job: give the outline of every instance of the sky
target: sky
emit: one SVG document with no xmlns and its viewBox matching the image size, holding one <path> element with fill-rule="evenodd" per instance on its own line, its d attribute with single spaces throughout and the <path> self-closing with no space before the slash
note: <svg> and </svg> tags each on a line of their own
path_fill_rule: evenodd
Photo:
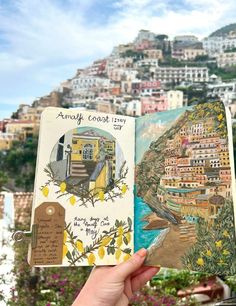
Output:
<svg viewBox="0 0 236 306">
<path fill-rule="evenodd" d="M 74 76 L 78 68 L 84 68 L 95 60 L 109 55 L 116 44 L 132 42 L 140 29 L 150 30 L 158 34 L 166 34 L 172 37 L 179 34 L 193 34 L 201 38 L 207 36 L 212 32 L 225 25 L 236 22 L 235 14 L 236 8 L 236 0 L 225 1 L 221 0 L 116 0 L 112 1 L 108 0 L 0 0 L 0 119 L 9 117 L 13 111 L 16 111 L 19 104 L 24 103 L 31 104 L 34 99 L 48 94 L 63 81 Z"/>
</svg>

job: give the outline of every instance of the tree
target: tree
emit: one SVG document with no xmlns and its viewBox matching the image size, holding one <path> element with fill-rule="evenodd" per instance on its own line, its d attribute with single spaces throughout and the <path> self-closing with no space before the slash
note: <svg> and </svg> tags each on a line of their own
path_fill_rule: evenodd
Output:
<svg viewBox="0 0 236 306">
<path fill-rule="evenodd" d="M 158 40 L 162 40 L 160 41 L 167 40 L 168 39 L 168 35 L 164 34 L 158 34 L 160 35 L 156 35 L 155 38 Z"/>
<path fill-rule="evenodd" d="M 2 173 L 2 179 L 4 183 L 8 188 L 12 190 L 16 190 L 19 188 L 24 191 L 32 191 L 33 189 L 35 170 L 37 150 L 37 145 L 38 141 L 37 137 L 33 137 L 26 140 L 25 142 L 15 141 L 11 149 L 7 151 L 1 152 L 0 157 L 0 165 Z"/>
<path fill-rule="evenodd" d="M 6 174 L 7 173 L 5 173 L 2 171 L 0 171 L 0 192 L 2 190 L 4 185 L 8 182 L 8 178 Z"/>
</svg>

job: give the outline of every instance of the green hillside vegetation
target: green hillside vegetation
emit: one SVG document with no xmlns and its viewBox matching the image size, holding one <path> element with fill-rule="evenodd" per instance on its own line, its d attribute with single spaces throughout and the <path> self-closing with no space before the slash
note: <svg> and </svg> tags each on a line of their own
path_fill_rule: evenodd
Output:
<svg viewBox="0 0 236 306">
<path fill-rule="evenodd" d="M 219 29 L 210 34 L 209 37 L 213 37 L 224 36 L 228 34 L 229 34 L 230 31 L 236 31 L 236 23 L 232 23 L 234 24 L 230 24 Z"/>
<path fill-rule="evenodd" d="M 218 68 L 216 65 L 208 64 L 209 71 L 209 75 L 216 74 L 217 76 L 222 78 L 222 81 L 227 81 L 231 80 L 236 79 L 236 66 L 227 67 L 223 68 Z"/>
<path fill-rule="evenodd" d="M 34 137 L 26 140 L 25 142 L 15 141 L 11 149 L 7 151 L 0 151 L 0 178 L 0 191 L 4 187 L 12 191 L 24 191 L 26 192 L 33 191 L 35 171 L 38 138 Z"/>
</svg>

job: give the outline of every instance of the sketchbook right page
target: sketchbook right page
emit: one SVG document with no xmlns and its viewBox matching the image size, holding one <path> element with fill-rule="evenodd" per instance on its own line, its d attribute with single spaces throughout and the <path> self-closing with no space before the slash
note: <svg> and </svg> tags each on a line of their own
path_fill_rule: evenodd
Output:
<svg viewBox="0 0 236 306">
<path fill-rule="evenodd" d="M 143 247 L 148 248 L 149 253 L 146 263 L 148 265 L 160 265 L 164 267 L 195 270 L 208 272 L 213 274 L 230 275 L 235 274 L 235 238 L 234 215 L 232 192 L 232 187 L 234 183 L 233 165 L 230 161 L 232 147 L 232 137 L 228 137 L 227 118 L 224 105 L 220 102 L 207 103 L 166 112 L 147 115 L 136 120 L 136 175 L 135 198 L 135 250 Z"/>
</svg>

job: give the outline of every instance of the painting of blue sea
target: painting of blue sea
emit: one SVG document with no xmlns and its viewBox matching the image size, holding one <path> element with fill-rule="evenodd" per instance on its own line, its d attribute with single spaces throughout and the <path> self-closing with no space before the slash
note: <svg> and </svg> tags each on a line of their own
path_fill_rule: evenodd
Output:
<svg viewBox="0 0 236 306">
<path fill-rule="evenodd" d="M 154 242 L 155 238 L 159 235 L 161 231 L 160 229 L 150 230 L 144 230 L 143 228 L 148 222 L 142 220 L 144 217 L 152 213 L 152 211 L 149 207 L 143 200 L 142 198 L 136 196 L 135 199 L 135 212 L 134 233 L 134 239 L 135 251 L 139 250 L 141 248 L 147 248 Z"/>
</svg>

